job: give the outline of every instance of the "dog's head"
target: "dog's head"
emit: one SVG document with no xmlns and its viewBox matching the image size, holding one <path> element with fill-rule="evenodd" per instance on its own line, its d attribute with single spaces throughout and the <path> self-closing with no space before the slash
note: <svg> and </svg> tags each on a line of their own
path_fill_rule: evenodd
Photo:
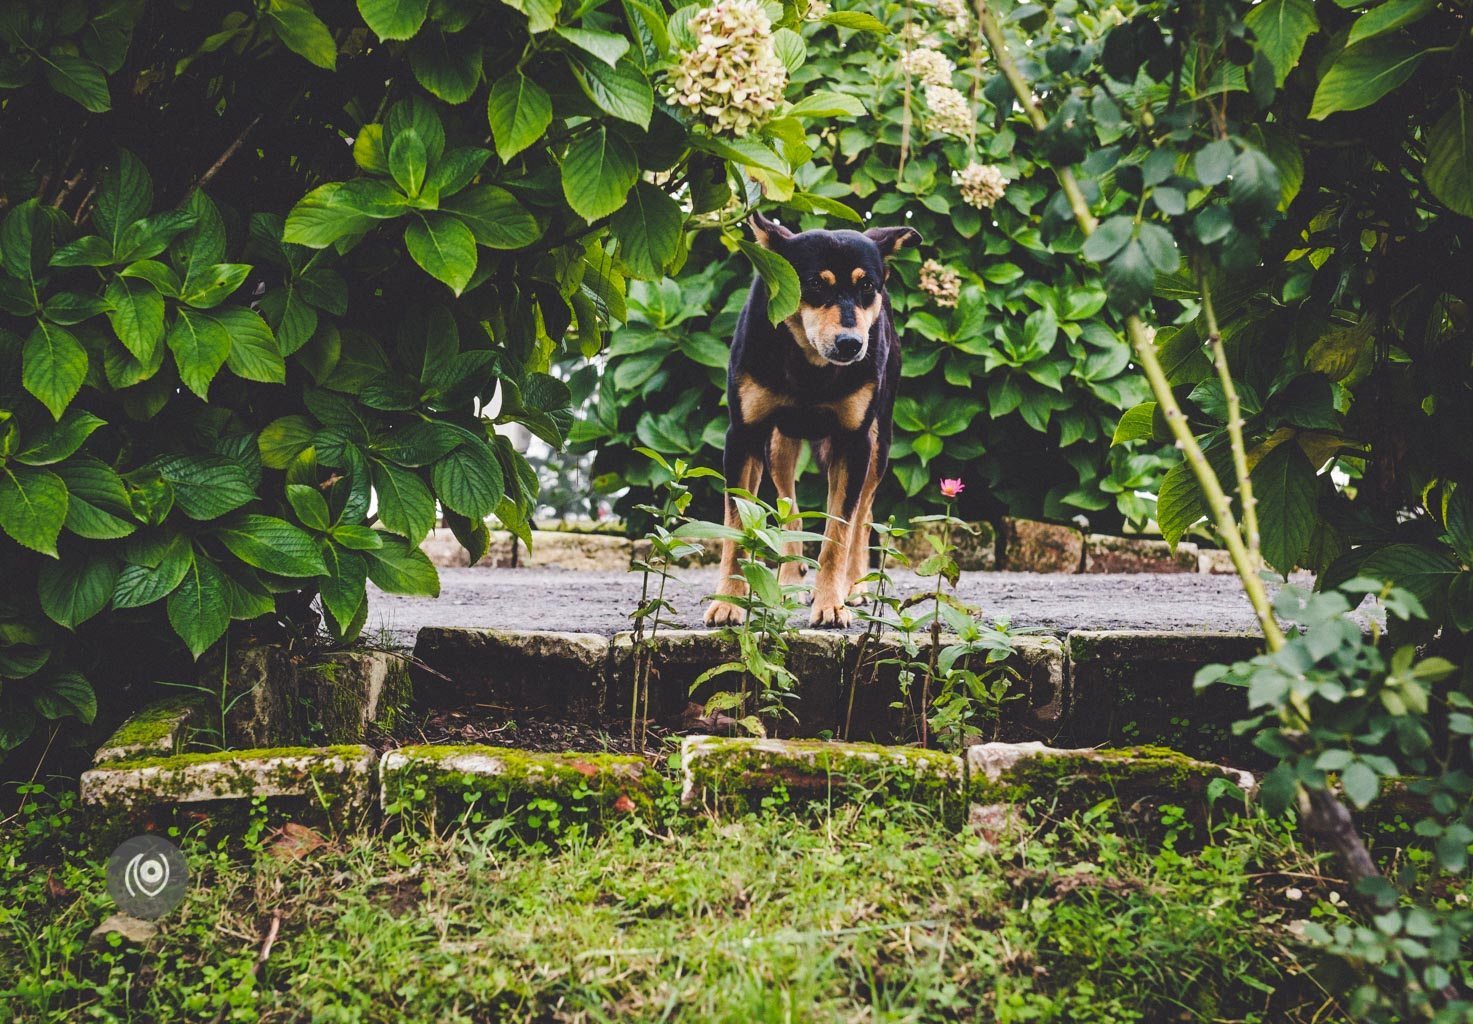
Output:
<svg viewBox="0 0 1473 1024">
<path fill-rule="evenodd" d="M 786 321 L 803 354 L 814 364 L 849 365 L 863 360 L 869 352 L 870 332 L 883 307 L 881 296 L 888 274 L 886 260 L 905 245 L 918 245 L 922 236 L 911 227 L 872 228 L 864 232 L 813 230 L 796 234 L 760 214 L 754 214 L 749 223 L 759 244 L 789 260 L 798 275 L 801 286 L 800 310 Z"/>
</svg>

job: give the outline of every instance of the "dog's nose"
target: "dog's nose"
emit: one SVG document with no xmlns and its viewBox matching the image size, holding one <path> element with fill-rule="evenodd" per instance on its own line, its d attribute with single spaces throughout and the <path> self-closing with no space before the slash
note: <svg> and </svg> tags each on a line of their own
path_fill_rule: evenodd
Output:
<svg viewBox="0 0 1473 1024">
<path fill-rule="evenodd" d="M 844 333 L 837 336 L 834 343 L 834 353 L 841 360 L 848 361 L 857 357 L 863 346 L 863 339 L 857 334 Z"/>
</svg>

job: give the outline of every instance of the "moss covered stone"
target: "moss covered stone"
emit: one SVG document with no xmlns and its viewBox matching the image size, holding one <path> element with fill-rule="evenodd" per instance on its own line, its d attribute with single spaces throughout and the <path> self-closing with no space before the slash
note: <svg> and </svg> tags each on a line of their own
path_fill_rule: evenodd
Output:
<svg viewBox="0 0 1473 1024">
<path fill-rule="evenodd" d="M 917 526 L 911 534 L 897 542 L 898 547 L 916 566 L 936 552 L 929 540 L 930 536 L 939 536 L 943 530 L 949 530 L 953 559 L 962 571 L 991 571 L 997 568 L 997 530 L 990 522 L 976 521 L 967 524 L 966 528 L 934 523 Z"/>
<path fill-rule="evenodd" d="M 450 824 L 463 817 L 471 823 L 513 816 L 539 829 L 550 820 L 596 823 L 606 819 L 634 815 L 650 818 L 657 800 L 667 790 L 666 780 L 639 756 L 596 753 L 544 753 L 481 745 L 417 745 L 386 752 L 380 763 L 380 803 L 386 813 Z"/>
<path fill-rule="evenodd" d="M 372 725 L 391 730 L 408 707 L 411 699 L 411 686 L 408 658 L 385 651 L 348 650 L 328 653 L 298 671 L 301 696 L 307 703 L 311 734 L 330 744 L 362 742 Z"/>
<path fill-rule="evenodd" d="M 452 702 L 492 703 L 519 709 L 549 709 L 574 718 L 597 719 L 605 697 L 609 639 L 601 634 L 446 627 L 425 627 L 419 631 L 414 653 L 416 660 L 436 672 L 412 671 L 417 704 L 443 707 Z"/>
<path fill-rule="evenodd" d="M 191 697 L 176 697 L 150 704 L 128 718 L 94 754 L 93 764 L 102 764 L 131 758 L 168 756 L 180 752 L 184 746 L 186 727 L 202 712 L 198 699 Z"/>
<path fill-rule="evenodd" d="M 1166 747 L 1142 746 L 1113 749 L 1056 749 L 1037 743 L 996 743 L 973 746 L 967 752 L 968 790 L 974 823 L 995 827 L 1016 812 L 1042 807 L 1052 816 L 1084 810 L 1111 799 L 1126 813 L 1136 813 L 1144 805 L 1178 804 L 1199 815 L 1206 810 L 1207 789 L 1214 780 L 1224 779 L 1246 789 L 1254 783 L 1250 773 L 1200 761 Z"/>
<path fill-rule="evenodd" d="M 189 806 L 208 806 L 213 812 L 223 804 L 249 805 L 259 800 L 289 810 L 295 820 L 329 820 L 335 827 L 357 824 L 371 807 L 375 755 L 371 749 L 353 744 L 320 748 L 288 747 L 136 758 L 96 767 L 82 774 L 80 788 L 82 804 L 110 823 L 157 821 L 161 813 Z"/>
<path fill-rule="evenodd" d="M 947 820 L 958 824 L 963 816 L 963 764 L 959 757 L 934 750 L 863 743 L 692 736 L 682 741 L 682 804 L 719 811 L 753 809 L 778 792 L 797 800 L 902 800 L 931 807 Z"/>
</svg>

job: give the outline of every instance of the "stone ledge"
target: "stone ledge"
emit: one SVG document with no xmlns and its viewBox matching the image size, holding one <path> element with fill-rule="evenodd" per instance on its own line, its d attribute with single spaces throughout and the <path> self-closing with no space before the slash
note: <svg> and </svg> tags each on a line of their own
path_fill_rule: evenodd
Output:
<svg viewBox="0 0 1473 1024">
<path fill-rule="evenodd" d="M 690 736 L 681 741 L 682 805 L 717 812 L 751 810 L 779 790 L 795 801 L 903 799 L 931 807 L 948 820 L 960 823 L 965 770 L 959 756 L 919 748 L 810 740 L 789 740 Z"/>
<path fill-rule="evenodd" d="M 628 570 L 634 554 L 634 541 L 616 534 L 534 529 L 530 549 L 516 540 L 509 531 L 490 530 L 490 548 L 477 566 L 497 568 L 524 567 L 593 571 Z M 436 566 L 448 568 L 469 567 L 469 555 L 449 529 L 437 527 L 419 546 Z"/>
<path fill-rule="evenodd" d="M 445 696 L 482 702 L 500 701 L 528 708 L 552 707 L 571 715 L 594 715 L 604 705 L 610 641 L 602 634 L 447 627 L 427 627 L 420 630 L 414 651 L 415 659 L 451 680 L 420 671 L 414 671 L 416 700 L 419 705 L 442 703 Z"/>
<path fill-rule="evenodd" d="M 1084 560 L 1084 534 L 1078 528 L 1040 521 L 1005 517 L 1001 521 L 999 533 L 1001 537 L 999 567 L 1011 571 L 1049 573 L 1080 573 Z"/>
<path fill-rule="evenodd" d="M 971 528 L 949 527 L 950 541 L 953 546 L 953 558 L 961 571 L 991 571 L 997 569 L 997 529 L 988 521 L 975 521 L 967 524 Z M 897 542 L 896 546 L 916 567 L 935 552 L 929 540 L 933 536 L 939 537 L 945 526 L 932 523 L 915 528 L 910 535 Z"/>
<path fill-rule="evenodd" d="M 1090 534 L 1085 539 L 1083 572 L 1092 574 L 1113 573 L 1194 573 L 1198 571 L 1199 551 L 1196 543 L 1180 542 L 1174 550 L 1165 540 L 1095 534 Z"/>
<path fill-rule="evenodd" d="M 92 764 L 99 765 L 135 758 L 150 757 L 165 757 L 179 753 L 185 744 L 185 730 L 201 709 L 195 697 L 177 697 L 156 702 L 146 706 L 126 719 L 95 753 Z"/>
<path fill-rule="evenodd" d="M 412 813 L 417 806 L 442 819 L 455 819 L 473 808 L 475 819 L 525 809 L 530 802 L 548 798 L 568 813 L 596 818 L 608 815 L 651 814 L 655 800 L 665 787 L 664 779 L 639 756 L 583 753 L 544 753 L 481 745 L 406 746 L 385 753 L 380 762 L 380 806 L 386 815 Z"/>
</svg>

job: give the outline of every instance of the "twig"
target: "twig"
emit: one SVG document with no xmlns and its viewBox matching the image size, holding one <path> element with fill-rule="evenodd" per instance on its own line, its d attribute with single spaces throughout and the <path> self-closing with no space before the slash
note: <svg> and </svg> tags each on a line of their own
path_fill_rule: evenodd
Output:
<svg viewBox="0 0 1473 1024">
<path fill-rule="evenodd" d="M 226 162 L 238 151 L 251 131 L 259 124 L 263 116 L 259 114 L 251 120 L 217 159 L 200 177 L 186 193 L 186 197 L 196 191 L 203 188 L 223 167 Z"/>
<path fill-rule="evenodd" d="M 274 911 L 263 942 L 252 968 L 252 978 L 258 978 L 262 967 L 269 957 L 279 932 L 282 914 L 279 909 Z M 229 1002 L 223 1002 L 212 1020 L 212 1024 L 220 1024 L 224 1019 L 229 1007 Z"/>
</svg>

